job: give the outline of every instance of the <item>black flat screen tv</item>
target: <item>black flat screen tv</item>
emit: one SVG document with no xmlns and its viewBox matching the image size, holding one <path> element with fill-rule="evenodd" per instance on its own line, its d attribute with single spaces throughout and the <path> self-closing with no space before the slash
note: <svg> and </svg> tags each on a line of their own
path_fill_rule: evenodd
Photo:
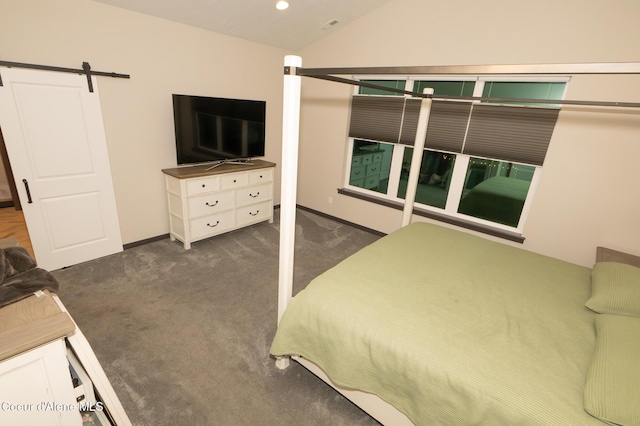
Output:
<svg viewBox="0 0 640 426">
<path fill-rule="evenodd" d="M 190 165 L 202 163 L 211 163 L 231 161 L 243 161 L 256 157 L 265 156 L 265 121 L 266 101 L 208 97 L 173 94 L 173 103 L 177 161 L 178 165 Z"/>
</svg>

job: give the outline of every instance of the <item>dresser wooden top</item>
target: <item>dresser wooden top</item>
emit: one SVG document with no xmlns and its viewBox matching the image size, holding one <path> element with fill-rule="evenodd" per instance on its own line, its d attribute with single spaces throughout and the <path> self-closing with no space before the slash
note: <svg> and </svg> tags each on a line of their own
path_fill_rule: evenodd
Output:
<svg viewBox="0 0 640 426">
<path fill-rule="evenodd" d="M 45 290 L 39 293 L 41 297 L 33 295 L 0 308 L 0 361 L 60 338 L 73 334 L 75 328 L 75 324 L 69 315 L 61 310 L 49 292 Z"/>
<path fill-rule="evenodd" d="M 189 166 L 165 169 L 162 169 L 162 172 L 178 179 L 184 179 L 208 176 L 237 172 L 250 171 L 250 170 L 275 167 L 275 163 L 262 160 L 250 160 L 249 163 L 243 164 L 224 164 L 207 171 L 206 169 L 212 166 L 211 164 L 194 166 Z"/>
</svg>

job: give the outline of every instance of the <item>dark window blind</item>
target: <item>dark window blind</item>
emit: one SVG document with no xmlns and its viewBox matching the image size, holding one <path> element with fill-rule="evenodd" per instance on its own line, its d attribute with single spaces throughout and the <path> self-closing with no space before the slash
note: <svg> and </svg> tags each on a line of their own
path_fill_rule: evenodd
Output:
<svg viewBox="0 0 640 426">
<path fill-rule="evenodd" d="M 406 99 L 401 131 L 399 141 L 401 144 L 410 145 L 414 145 L 415 141 L 415 137 L 417 130 L 418 121 L 421 104 L 421 99 L 412 98 Z"/>
<path fill-rule="evenodd" d="M 461 153 L 468 123 L 471 106 L 470 102 L 462 102 L 433 100 L 430 111 L 425 144 L 426 148 L 444 151 Z M 409 99 L 407 102 L 400 143 L 410 145 L 414 145 L 421 100 L 416 99 Z"/>
<path fill-rule="evenodd" d="M 429 149 L 466 154 L 476 156 L 542 166 L 560 109 L 492 104 L 472 104 L 468 102 L 433 100 L 428 123 L 425 147 Z M 421 100 L 413 98 L 361 95 L 353 95 L 349 136 L 353 138 L 410 145 L 414 145 Z"/>
<path fill-rule="evenodd" d="M 403 97 L 363 96 L 354 95 L 352 99 L 350 127 L 349 130 L 349 136 L 354 138 L 396 143 L 398 142 L 402 123 L 405 100 Z"/>
<path fill-rule="evenodd" d="M 465 154 L 533 165 L 543 165 L 549 143 L 558 117 L 559 109 L 482 104 L 477 104 L 473 107 L 466 140 L 463 149 Z"/>
</svg>

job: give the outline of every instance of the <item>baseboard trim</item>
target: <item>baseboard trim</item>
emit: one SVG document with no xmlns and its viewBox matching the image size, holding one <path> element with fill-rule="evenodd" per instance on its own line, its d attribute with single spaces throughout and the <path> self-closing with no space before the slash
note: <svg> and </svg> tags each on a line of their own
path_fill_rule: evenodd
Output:
<svg viewBox="0 0 640 426">
<path fill-rule="evenodd" d="M 126 244 L 123 245 L 123 249 L 126 250 L 154 242 L 162 240 L 169 238 L 169 233 L 153 237 Z"/>
<path fill-rule="evenodd" d="M 303 206 L 296 204 L 297 208 L 335 221 L 347 225 L 351 226 L 357 229 L 362 230 L 381 237 L 386 235 L 385 233 L 345 220 L 338 217 Z M 129 243 L 123 245 L 123 249 L 126 250 L 151 243 L 169 238 L 171 234 L 167 233 L 153 237 Z M 281 205 L 274 205 L 274 210 L 279 209 Z"/>
<path fill-rule="evenodd" d="M 296 205 L 299 209 L 307 211 L 312 213 L 335 221 L 370 233 L 381 237 L 387 235 L 387 234 L 349 221 L 333 216 L 329 214 L 325 213 L 300 205 Z"/>
</svg>

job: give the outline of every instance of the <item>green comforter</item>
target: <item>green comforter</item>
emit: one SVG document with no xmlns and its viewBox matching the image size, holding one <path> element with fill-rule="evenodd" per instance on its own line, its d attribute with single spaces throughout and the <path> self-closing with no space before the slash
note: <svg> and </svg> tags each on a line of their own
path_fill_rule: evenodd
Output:
<svg viewBox="0 0 640 426">
<path fill-rule="evenodd" d="M 517 179 L 499 176 L 494 176 L 478 184 L 467 194 L 461 199 L 458 212 L 491 221 L 517 227 L 528 191 L 530 186 L 530 182 Z"/>
<path fill-rule="evenodd" d="M 272 355 L 300 355 L 318 364 L 338 386 L 376 394 L 404 413 L 417 425 L 603 425 L 583 410 L 583 388 L 595 341 L 594 314 L 583 305 L 590 294 L 590 269 L 578 266 L 447 228 L 424 223 L 414 223 L 373 243 L 317 278 L 293 298 L 283 317 L 271 347 Z"/>
</svg>

